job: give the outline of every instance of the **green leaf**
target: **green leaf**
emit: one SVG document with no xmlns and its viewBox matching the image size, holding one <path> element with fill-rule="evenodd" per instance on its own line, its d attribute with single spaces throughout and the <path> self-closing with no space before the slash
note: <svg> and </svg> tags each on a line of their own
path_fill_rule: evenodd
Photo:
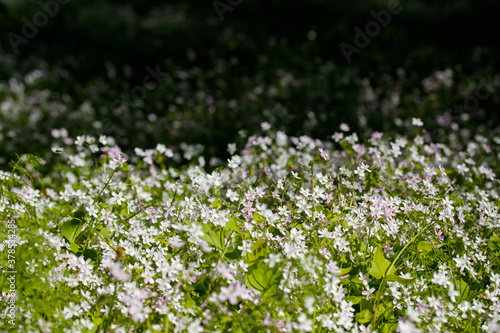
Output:
<svg viewBox="0 0 500 333">
<path fill-rule="evenodd" d="M 406 279 L 396 275 L 392 274 L 387 276 L 386 275 L 386 280 L 389 281 L 394 281 L 399 283 L 402 285 L 409 285 L 415 282 L 415 278 L 410 279 Z"/>
<path fill-rule="evenodd" d="M 386 276 L 386 272 L 388 268 L 391 264 L 387 259 L 385 259 L 382 247 L 379 247 L 376 251 L 373 258 L 371 267 L 369 268 L 368 273 L 372 276 L 377 279 L 380 279 Z M 387 272 L 387 276 L 393 274 L 396 270 L 397 269 L 393 266 L 390 271 Z"/>
<path fill-rule="evenodd" d="M 373 316 L 372 312 L 367 309 L 365 309 L 355 315 L 355 318 L 358 323 L 363 324 L 370 322 L 372 320 Z"/>
<path fill-rule="evenodd" d="M 214 227 L 213 225 L 209 224 L 202 224 L 202 227 L 205 234 L 199 238 L 201 239 L 216 247 L 220 250 L 223 250 L 225 246 L 225 235 L 224 231 L 220 226 Z"/>
<path fill-rule="evenodd" d="M 100 317 L 94 317 L 93 320 L 94 325 L 97 327 L 103 322 L 103 319 Z"/>
<path fill-rule="evenodd" d="M 269 269 L 267 265 L 263 262 L 259 262 L 251 267 L 250 266 L 247 273 L 245 276 L 245 283 L 249 288 L 253 288 L 262 291 L 266 290 L 274 281 L 275 279 L 274 275 L 275 269 Z"/>
<path fill-rule="evenodd" d="M 98 254 L 96 250 L 92 249 L 86 249 L 83 253 L 85 260 L 89 259 L 94 262 L 98 261 L 97 260 Z"/>
<path fill-rule="evenodd" d="M 100 234 L 105 237 L 108 237 L 110 235 L 111 231 L 107 228 L 103 228 L 99 230 L 99 234 Z"/>
<path fill-rule="evenodd" d="M 398 325 L 397 324 L 393 324 L 385 323 L 383 327 L 382 328 L 382 333 L 386 333 L 395 332 L 397 328 Z"/>
<path fill-rule="evenodd" d="M 363 281 L 360 280 L 358 276 L 355 275 L 348 279 L 349 282 L 363 285 Z"/>
<path fill-rule="evenodd" d="M 186 308 L 193 308 L 197 306 L 196 301 L 194 301 L 191 295 L 191 292 L 189 291 L 187 292 L 185 292 L 184 296 L 185 302 L 185 304 L 184 302 Z"/>
<path fill-rule="evenodd" d="M 78 210 L 73 213 L 74 218 L 79 220 L 83 222 L 86 214 L 85 209 L 86 208 L 82 205 Z"/>
<path fill-rule="evenodd" d="M 247 262 L 250 263 L 256 262 L 261 260 L 267 257 L 268 255 L 268 248 L 266 240 L 262 238 L 260 238 L 251 246 L 252 252 L 247 254 L 246 259 Z"/>
<path fill-rule="evenodd" d="M 344 151 L 350 155 L 351 156 L 355 155 L 355 154 L 354 150 L 352 150 L 349 143 L 345 141 L 341 141 L 340 144 Z"/>
<path fill-rule="evenodd" d="M 222 204 L 217 200 L 219 199 L 217 199 L 213 201 L 211 206 L 213 207 L 211 208 L 216 208 L 218 209 L 222 207 Z"/>
<path fill-rule="evenodd" d="M 346 263 L 344 264 L 348 263 L 348 261 L 345 255 L 341 255 L 340 258 L 340 262 L 342 263 Z"/>
<path fill-rule="evenodd" d="M 341 217 L 338 215 L 333 215 L 328 219 L 332 222 L 335 222 L 339 220 L 340 220 Z"/>
<path fill-rule="evenodd" d="M 260 216 L 257 212 L 254 212 L 253 219 L 255 220 L 257 224 L 261 224 L 265 222 L 265 219 Z"/>
<path fill-rule="evenodd" d="M 489 247 L 491 251 L 495 251 L 499 249 L 500 249 L 500 237 L 497 236 L 499 235 L 494 234 L 490 240 L 488 242 L 488 247 Z"/>
<path fill-rule="evenodd" d="M 417 248 L 421 253 L 426 254 L 432 251 L 433 247 L 432 244 L 430 244 L 424 241 L 422 241 L 418 243 Z"/>
<path fill-rule="evenodd" d="M 71 219 L 73 220 L 67 221 L 61 226 L 61 233 L 70 243 L 74 243 L 74 242 L 78 236 L 82 228 L 83 223 L 76 219 Z"/>
<path fill-rule="evenodd" d="M 347 302 L 351 302 L 355 305 L 359 303 L 362 299 L 362 297 L 358 296 L 350 295 L 352 296 L 347 297 Z"/>
<path fill-rule="evenodd" d="M 342 268 L 341 270 L 341 273 L 338 275 L 343 276 L 348 273 L 352 270 L 352 266 L 346 268 Z"/>
<path fill-rule="evenodd" d="M 232 251 L 226 252 L 225 255 L 226 258 L 232 260 L 236 260 L 240 258 L 240 256 L 238 252 L 234 250 Z"/>
<path fill-rule="evenodd" d="M 70 250 L 74 253 L 79 253 L 82 248 L 82 246 L 75 243 L 71 243 L 70 246 Z"/>
<path fill-rule="evenodd" d="M 458 302 L 461 302 L 468 299 L 469 293 L 471 291 L 469 285 L 462 279 L 460 279 L 459 284 L 459 286 L 457 286 L 457 290 L 459 287 L 460 295 L 458 299 Z"/>
<path fill-rule="evenodd" d="M 238 233 L 242 230 L 240 228 L 239 226 L 238 219 L 231 217 L 225 227 L 226 229 L 234 231 Z"/>
<path fill-rule="evenodd" d="M 207 294 L 210 290 L 209 291 L 210 284 L 210 280 L 207 276 L 203 276 L 192 286 L 194 286 L 194 290 L 193 291 L 197 293 L 199 295 L 203 295 Z"/>
</svg>

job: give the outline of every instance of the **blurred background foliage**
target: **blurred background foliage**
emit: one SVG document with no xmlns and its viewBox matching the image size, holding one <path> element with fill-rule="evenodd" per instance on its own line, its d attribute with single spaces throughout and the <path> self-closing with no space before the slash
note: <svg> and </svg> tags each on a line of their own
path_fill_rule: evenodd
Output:
<svg viewBox="0 0 500 333">
<path fill-rule="evenodd" d="M 476 133 L 497 132 L 499 123 L 500 83 L 488 86 L 491 96 L 466 112 L 451 113 L 452 106 L 473 95 L 480 84 L 475 73 L 494 83 L 498 79 L 500 26 L 497 22 L 500 12 L 500 2 L 492 0 L 423 0 L 401 1 L 402 12 L 391 16 L 391 22 L 347 63 L 339 46 L 342 41 L 353 45 L 356 26 L 363 30 L 373 17 L 369 12 L 387 9 L 389 1 L 265 0 L 243 0 L 220 20 L 212 1 L 177 0 L 169 1 L 67 0 L 37 33 L 15 52 L 9 40 L 9 33 L 22 34 L 23 27 L 48 1 L 26 0 L 0 0 L 0 146 L 1 164 L 6 162 L 12 152 L 44 155 L 56 141 L 51 132 L 53 128 L 65 128 L 73 138 L 78 135 L 111 135 L 126 149 L 154 147 L 158 142 L 176 148 L 181 142 L 205 144 L 204 156 L 225 159 L 227 144 L 244 140 L 242 129 L 251 134 L 256 133 L 264 120 L 291 135 L 310 135 L 324 140 L 337 130 L 343 121 L 360 134 L 384 130 L 388 135 L 407 132 L 411 116 L 424 119 L 430 139 L 460 141 Z M 140 98 L 133 91 L 139 90 L 149 72 L 147 67 L 165 73 L 159 85 L 153 79 Z"/>
</svg>

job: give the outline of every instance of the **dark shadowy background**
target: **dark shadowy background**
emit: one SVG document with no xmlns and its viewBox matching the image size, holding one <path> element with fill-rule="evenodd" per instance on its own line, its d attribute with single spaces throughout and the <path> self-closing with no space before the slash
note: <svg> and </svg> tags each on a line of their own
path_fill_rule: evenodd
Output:
<svg viewBox="0 0 500 333">
<path fill-rule="evenodd" d="M 402 12 L 391 16 L 391 20 L 348 64 L 338 44 L 344 42 L 354 45 L 355 27 L 364 30 L 366 24 L 374 19 L 370 12 L 387 9 L 389 1 L 265 0 L 244 0 L 224 13 L 221 21 L 212 1 L 120 1 L 70 0 L 56 8 L 53 1 L 26 1 L 2 0 L 0 4 L 0 152 L 5 163 L 12 152 L 43 155 L 57 141 L 50 132 L 55 128 L 65 128 L 73 138 L 78 135 L 111 135 L 125 148 L 153 148 L 158 142 L 175 149 L 181 142 L 204 144 L 206 156 L 225 159 L 227 144 L 245 140 L 238 132 L 243 129 L 253 135 L 265 120 L 290 135 L 309 135 L 322 139 L 328 138 L 344 122 L 361 135 L 377 130 L 392 134 L 404 134 L 412 117 L 421 117 L 432 140 L 446 140 L 452 131 L 465 140 L 475 133 L 496 132 L 499 124 L 500 84 L 492 83 L 499 69 L 500 2 L 492 0 L 435 1 L 425 0 L 401 1 Z M 49 4 L 53 15 L 37 29 L 36 35 L 20 45 L 17 54 L 11 45 L 12 33 L 22 37 L 27 21 L 31 23 Z M 461 104 L 480 87 L 478 74 L 490 81 L 490 97 L 464 110 L 453 112 L 453 105 Z M 164 74 L 159 85 L 152 79 L 150 86 L 143 87 L 144 78 L 148 75 L 148 68 L 160 70 Z M 451 84 L 443 84 L 439 79 L 447 68 L 451 74 Z M 442 83 L 429 88 L 428 83 L 436 81 Z"/>
</svg>

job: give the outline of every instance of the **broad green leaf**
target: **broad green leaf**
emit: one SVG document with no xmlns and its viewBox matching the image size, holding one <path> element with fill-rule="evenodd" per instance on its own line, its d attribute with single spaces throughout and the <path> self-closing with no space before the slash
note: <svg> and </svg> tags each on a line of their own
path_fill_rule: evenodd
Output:
<svg viewBox="0 0 500 333">
<path fill-rule="evenodd" d="M 100 317 L 94 317 L 93 320 L 94 325 L 97 327 L 103 322 L 103 319 Z"/>
<path fill-rule="evenodd" d="M 186 308 L 192 308 L 196 307 L 197 304 L 196 303 L 192 298 L 191 293 L 189 290 L 187 293 L 186 291 L 184 296 L 185 304 Z"/>
<path fill-rule="evenodd" d="M 340 262 L 346 264 L 349 262 L 351 262 L 347 260 L 346 256 L 342 254 L 340 257 Z"/>
<path fill-rule="evenodd" d="M 389 281 L 394 281 L 399 283 L 402 285 L 409 285 L 415 282 L 415 278 L 410 279 L 406 279 L 396 275 L 392 274 L 387 276 L 386 275 L 386 280 Z"/>
<path fill-rule="evenodd" d="M 220 250 L 224 249 L 225 245 L 225 235 L 224 231 L 220 226 L 216 227 L 210 224 L 202 224 L 203 230 L 205 234 L 199 238 L 201 239 L 216 247 Z"/>
<path fill-rule="evenodd" d="M 265 219 L 256 212 L 254 212 L 253 218 L 257 224 L 261 224 L 265 222 Z"/>
<path fill-rule="evenodd" d="M 82 246 L 75 243 L 71 243 L 70 248 L 70 250 L 74 253 L 78 253 L 82 248 Z"/>
<path fill-rule="evenodd" d="M 225 253 L 225 257 L 228 259 L 235 260 L 239 259 L 240 257 L 237 251 L 233 250 L 234 251 L 230 251 Z"/>
<path fill-rule="evenodd" d="M 386 276 L 386 271 L 391 264 L 387 259 L 385 259 L 382 247 L 379 247 L 376 251 L 373 258 L 371 267 L 369 268 L 368 273 L 372 276 L 377 279 L 380 279 Z M 393 266 L 390 271 L 387 272 L 387 276 L 393 274 L 396 270 L 397 269 Z"/>
<path fill-rule="evenodd" d="M 342 276 L 348 273 L 352 270 L 352 266 L 349 267 L 345 268 L 343 268 L 341 269 L 341 273 L 338 275 Z"/>
<path fill-rule="evenodd" d="M 500 236 L 499 238 L 497 234 L 494 234 L 490 240 L 488 242 L 488 247 L 491 249 L 489 250 L 495 251 L 499 249 L 500 249 Z"/>
<path fill-rule="evenodd" d="M 225 227 L 226 229 L 234 231 L 238 233 L 242 230 L 240 228 L 239 226 L 238 219 L 231 217 Z"/>
<path fill-rule="evenodd" d="M 460 292 L 460 296 L 458 300 L 460 302 L 466 300 L 467 300 L 468 296 L 469 296 L 470 288 L 468 284 L 464 281 L 461 279 L 459 282 L 459 286 L 457 286 L 457 289 L 460 288 L 459 290 Z"/>
<path fill-rule="evenodd" d="M 263 262 L 259 262 L 249 268 L 247 273 L 245 276 L 245 282 L 247 286 L 258 290 L 263 291 L 269 287 L 275 279 L 273 276 L 276 269 L 269 269 L 267 265 Z"/>
<path fill-rule="evenodd" d="M 246 260 L 248 263 L 252 263 L 260 260 L 267 257 L 268 255 L 267 243 L 265 239 L 262 238 L 258 240 L 251 246 L 252 252 L 247 254 L 246 256 Z"/>
<path fill-rule="evenodd" d="M 422 241 L 418 243 L 417 247 L 418 249 L 421 253 L 426 254 L 432 251 L 433 247 L 432 244 L 430 244 L 424 241 Z"/>
<path fill-rule="evenodd" d="M 219 199 L 217 199 L 213 201 L 211 206 L 213 207 L 211 208 L 216 208 L 218 209 L 222 207 L 221 203 L 217 200 Z"/>
<path fill-rule="evenodd" d="M 358 323 L 363 324 L 370 322 L 372 320 L 373 316 L 372 312 L 367 309 L 365 309 L 355 315 L 355 318 Z"/>
<path fill-rule="evenodd" d="M 359 303 L 362 299 L 363 298 L 359 296 L 355 296 L 354 295 L 347 297 L 347 302 L 351 302 L 355 305 Z"/>
<path fill-rule="evenodd" d="M 83 255 L 85 259 L 85 260 L 89 259 L 94 262 L 96 262 L 98 254 L 96 250 L 92 249 L 85 249 L 85 251 L 83 251 Z"/>
<path fill-rule="evenodd" d="M 397 324 L 393 324 L 385 323 L 383 327 L 382 328 L 382 333 L 386 333 L 395 332 L 398 325 Z"/>
<path fill-rule="evenodd" d="M 99 234 L 100 234 L 105 237 L 108 237 L 110 235 L 111 231 L 107 228 L 103 228 L 99 230 Z"/>
<path fill-rule="evenodd" d="M 67 221 L 61 226 L 61 233 L 70 243 L 74 243 L 74 242 L 78 236 L 82 228 L 82 222 L 76 219 L 71 219 L 73 220 Z"/>
<path fill-rule="evenodd" d="M 78 210 L 73 213 L 74 218 L 79 219 L 77 220 L 83 221 L 86 214 L 85 207 L 82 205 Z"/>
</svg>

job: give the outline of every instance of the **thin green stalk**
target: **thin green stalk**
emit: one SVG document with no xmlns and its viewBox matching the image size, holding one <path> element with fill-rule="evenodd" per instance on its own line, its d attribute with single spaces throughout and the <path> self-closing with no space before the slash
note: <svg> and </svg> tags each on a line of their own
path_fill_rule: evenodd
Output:
<svg viewBox="0 0 500 333">
<path fill-rule="evenodd" d="M 101 196 L 103 192 L 109 184 L 111 182 L 112 178 L 116 172 L 116 168 L 111 174 L 107 181 L 101 190 L 98 194 L 96 198 L 99 198 L 97 199 L 101 200 Z M 95 203 L 95 200 L 94 201 Z"/>
<path fill-rule="evenodd" d="M 409 245 L 413 243 L 420 235 L 423 231 L 424 231 L 429 227 L 436 223 L 438 221 L 436 221 L 429 224 L 425 227 L 420 230 L 412 239 L 411 241 L 407 243 L 403 249 L 399 251 L 398 255 L 396 257 L 391 263 L 384 273 L 384 277 L 386 275 L 388 271 L 390 271 L 395 264 L 399 258 Z"/>
<path fill-rule="evenodd" d="M 105 189 L 109 184 L 110 183 L 112 178 L 116 171 L 114 169 L 109 178 L 101 190 L 96 197 L 95 201 L 94 199 L 94 204 L 98 198 L 99 202 L 101 200 L 101 196 Z M 90 225 L 90 233 L 92 233 L 94 229 L 94 225 L 96 218 L 92 218 Z M 89 239 L 85 244 L 83 250 L 84 252 L 87 248 L 90 241 Z M 81 208 L 81 207 L 83 204 L 79 207 Z"/>
<path fill-rule="evenodd" d="M 168 333 L 169 331 L 169 323 L 168 314 L 169 313 L 165 314 L 165 320 L 164 329 L 164 333 Z"/>
<path fill-rule="evenodd" d="M 115 288 L 113 296 L 108 313 L 108 318 L 107 316 L 106 321 L 103 332 L 106 333 L 109 326 L 112 320 L 111 313 L 113 309 L 114 305 L 117 295 L 118 285 L 118 281 L 116 281 L 115 284 Z"/>
<path fill-rule="evenodd" d="M 311 192 L 313 193 L 311 193 L 313 204 L 313 210 L 312 219 L 314 219 L 316 208 L 316 206 L 314 198 L 314 173 L 313 171 L 314 163 L 311 162 Z"/>
<path fill-rule="evenodd" d="M 395 259 L 393 260 L 384 273 L 384 276 L 382 280 L 376 295 L 376 300 L 374 309 L 374 313 L 372 323 L 372 327 L 374 330 L 377 316 L 377 310 L 379 303 L 381 294 L 385 285 L 387 273 L 391 271 L 397 261 L 410 244 L 412 244 L 425 230 L 431 226 L 436 223 L 436 221 L 429 224 L 420 230 L 411 240 L 411 241 L 406 244 L 399 252 Z"/>
<path fill-rule="evenodd" d="M 313 323 L 312 325 L 313 329 L 312 333 L 316 333 L 316 318 L 317 310 L 315 310 L 313 316 Z"/>
</svg>

